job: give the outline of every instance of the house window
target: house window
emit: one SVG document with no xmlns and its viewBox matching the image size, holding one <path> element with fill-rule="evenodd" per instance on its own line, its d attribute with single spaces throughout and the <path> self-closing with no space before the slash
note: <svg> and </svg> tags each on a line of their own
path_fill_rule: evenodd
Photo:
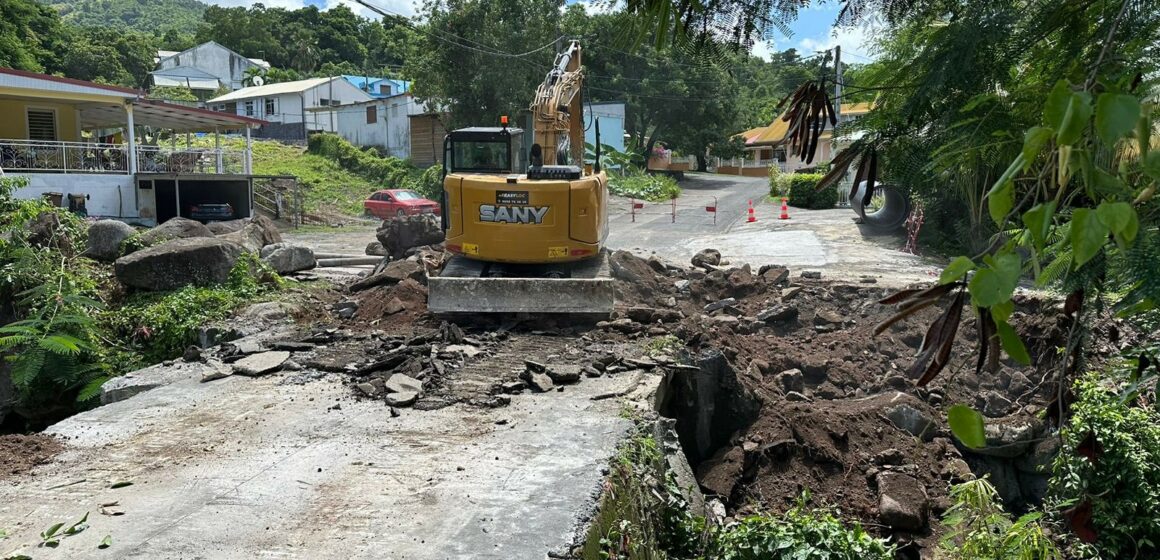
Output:
<svg viewBox="0 0 1160 560">
<path fill-rule="evenodd" d="M 269 98 L 265 100 L 265 115 L 275 115 L 275 100 Z"/>
<path fill-rule="evenodd" d="M 377 107 L 372 105 L 366 108 L 366 120 L 367 124 L 377 124 Z"/>
<path fill-rule="evenodd" d="M 335 100 L 324 98 L 320 98 L 319 102 L 321 106 L 339 106 L 342 102 L 339 100 Z"/>
<path fill-rule="evenodd" d="M 255 108 L 254 105 L 254 101 L 246 101 L 244 105 L 245 116 L 253 117 Z"/>
<path fill-rule="evenodd" d="M 56 126 L 56 114 L 54 110 L 36 109 L 27 110 L 28 140 L 53 141 L 57 141 Z"/>
</svg>

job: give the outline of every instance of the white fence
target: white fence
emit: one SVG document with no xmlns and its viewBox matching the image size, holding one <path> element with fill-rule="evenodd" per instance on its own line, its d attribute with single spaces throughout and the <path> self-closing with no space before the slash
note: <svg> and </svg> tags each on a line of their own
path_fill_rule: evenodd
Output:
<svg viewBox="0 0 1160 560">
<path fill-rule="evenodd" d="M 85 174 L 130 174 L 128 157 L 129 151 L 126 144 L 114 144 L 71 142 L 54 142 L 2 139 L 0 143 L 0 169 L 10 172 Z M 242 150 L 224 150 L 189 148 L 185 149 L 175 149 L 152 146 L 137 146 L 137 172 L 157 173 L 245 174 L 246 151 Z"/>
</svg>

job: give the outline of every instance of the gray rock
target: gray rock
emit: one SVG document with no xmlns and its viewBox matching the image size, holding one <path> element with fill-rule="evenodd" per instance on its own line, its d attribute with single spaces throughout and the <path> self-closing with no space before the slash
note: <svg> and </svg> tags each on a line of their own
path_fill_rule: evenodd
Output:
<svg viewBox="0 0 1160 560">
<path fill-rule="evenodd" d="M 93 259 L 107 262 L 116 260 L 121 254 L 121 245 L 124 240 L 137 233 L 133 227 L 123 222 L 116 220 L 98 220 L 89 226 L 87 234 L 86 249 L 82 255 Z"/>
<path fill-rule="evenodd" d="M 708 304 L 704 307 L 704 311 L 708 313 L 728 307 L 735 306 L 738 301 L 734 298 L 731 297 Z"/>
<path fill-rule="evenodd" d="M 397 259 L 404 257 L 408 250 L 417 247 L 442 243 L 444 239 L 444 233 L 438 216 L 431 214 L 423 214 L 389 219 L 384 221 L 376 232 L 376 238 L 382 245 L 387 254 Z"/>
<path fill-rule="evenodd" d="M 202 373 L 201 382 L 207 382 L 225 378 L 231 376 L 233 372 L 232 368 L 218 360 L 211 359 L 206 362 L 206 365 L 210 368 Z"/>
<path fill-rule="evenodd" d="M 476 346 L 468 344 L 458 344 L 456 345 L 450 345 L 444 348 L 444 351 L 461 354 L 466 358 L 472 358 L 483 352 Z"/>
<path fill-rule="evenodd" d="M 358 310 L 359 306 L 358 302 L 354 301 L 344 301 L 335 303 L 332 307 L 332 309 L 339 318 L 346 319 L 352 318 Z"/>
<path fill-rule="evenodd" d="M 170 365 L 158 364 L 144 368 L 110 379 L 101 386 L 100 404 L 108 404 L 124 400 L 138 394 L 160 386 L 191 379 L 199 379 L 207 373 L 214 370 L 214 366 L 201 362 L 181 363 Z"/>
<path fill-rule="evenodd" d="M 242 375 L 253 376 L 259 376 L 280 369 L 284 363 L 290 356 L 290 352 L 284 351 L 270 351 L 250 355 L 237 361 L 233 365 L 235 372 Z"/>
<path fill-rule="evenodd" d="M 997 418 L 1007 415 L 1010 411 L 1013 403 L 1006 397 L 996 392 L 990 392 L 984 395 L 985 402 L 982 413 L 989 418 Z"/>
<path fill-rule="evenodd" d="M 929 507 L 929 499 L 923 486 L 918 480 L 908 475 L 891 471 L 885 471 L 878 474 L 879 510 L 879 518 L 882 523 L 894 529 L 908 531 L 919 531 L 927 526 L 927 514 Z"/>
<path fill-rule="evenodd" d="M 215 235 L 220 235 L 240 231 L 244 226 L 250 222 L 250 218 L 243 218 L 241 219 L 213 222 L 206 223 L 206 227 Z"/>
<path fill-rule="evenodd" d="M 423 386 L 421 381 L 404 374 L 398 373 L 388 378 L 385 383 L 385 389 L 391 393 L 422 392 Z"/>
<path fill-rule="evenodd" d="M 691 282 L 688 280 L 679 280 L 674 283 L 674 287 L 680 292 L 688 292 Z"/>
<path fill-rule="evenodd" d="M 1038 428 L 1037 424 L 1027 420 L 1014 418 L 1005 421 L 989 422 L 984 424 L 984 431 L 986 438 L 986 446 L 978 449 L 968 449 L 969 452 L 980 455 L 1002 458 L 1013 458 L 1024 454 L 1030 447 Z"/>
<path fill-rule="evenodd" d="M 1034 474 L 1050 474 L 1052 464 L 1061 446 L 1059 437 L 1050 437 L 1035 443 L 1027 452 L 1016 459 L 1015 466 L 1020 472 Z"/>
<path fill-rule="evenodd" d="M 800 392 L 796 391 L 790 391 L 785 394 L 786 400 L 792 402 L 812 402 L 811 398 Z"/>
<path fill-rule="evenodd" d="M 804 376 L 800 369 L 794 368 L 779 373 L 776 377 L 778 384 L 782 389 L 784 393 L 796 392 L 801 393 L 805 390 Z"/>
<path fill-rule="evenodd" d="M 374 384 L 365 382 L 356 385 L 356 388 L 364 394 L 368 396 L 373 396 L 380 391 Z"/>
<path fill-rule="evenodd" d="M 721 264 L 721 253 L 714 249 L 704 249 L 694 255 L 691 260 L 691 264 L 695 267 L 716 266 Z"/>
<path fill-rule="evenodd" d="M 374 241 L 369 243 L 365 248 L 364 253 L 369 256 L 387 256 L 387 252 L 381 241 Z"/>
<path fill-rule="evenodd" d="M 413 405 L 419 396 L 419 392 L 415 391 L 404 391 L 402 392 L 390 393 L 385 396 L 385 400 L 388 405 L 394 407 L 405 407 Z"/>
<path fill-rule="evenodd" d="M 114 273 L 118 280 L 127 286 L 151 290 L 174 290 L 189 285 L 205 286 L 223 283 L 228 280 L 230 271 L 243 251 L 241 246 L 224 240 L 211 237 L 194 237 L 175 240 L 141 250 L 117 259 L 114 264 Z"/>
<path fill-rule="evenodd" d="M 932 440 L 936 431 L 936 425 L 933 419 L 926 413 L 919 409 L 904 403 L 884 409 L 884 414 L 895 426 L 915 437 L 919 437 L 928 442 Z"/>
<path fill-rule="evenodd" d="M 802 278 L 811 279 L 821 279 L 822 275 L 821 271 L 804 271 L 800 274 Z"/>
<path fill-rule="evenodd" d="M 578 382 L 581 378 L 582 366 L 577 365 L 555 364 L 549 364 L 546 372 L 553 382 L 559 384 L 566 384 Z"/>
<path fill-rule="evenodd" d="M 789 301 L 796 297 L 800 293 L 802 288 L 797 286 L 785 288 L 781 292 L 781 297 L 782 301 Z"/>
<path fill-rule="evenodd" d="M 261 248 L 260 255 L 262 260 L 269 265 L 279 274 L 288 274 L 314 268 L 316 264 L 313 250 L 308 247 L 288 244 L 283 242 L 265 246 Z"/>
<path fill-rule="evenodd" d="M 513 394 L 521 392 L 527 388 L 527 384 L 523 381 L 512 381 L 503 383 L 499 386 L 501 391 L 508 394 Z"/>
<path fill-rule="evenodd" d="M 770 323 L 787 321 L 795 319 L 800 314 L 796 307 L 784 305 L 776 305 L 757 313 L 756 319 L 763 322 Z"/>
<path fill-rule="evenodd" d="M 1028 377 L 1022 372 L 1015 372 L 1011 377 L 1008 388 L 1008 394 L 1017 397 L 1022 395 L 1033 387 L 1032 383 Z"/>
<path fill-rule="evenodd" d="M 788 282 L 789 274 L 789 270 L 783 267 L 774 265 L 763 265 L 759 270 L 759 276 L 765 280 L 775 285 L 780 285 Z"/>
<path fill-rule="evenodd" d="M 833 311 L 823 309 L 816 312 L 814 319 L 814 323 L 820 325 L 841 325 L 845 322 L 845 318 Z"/>
<path fill-rule="evenodd" d="M 961 458 L 955 457 L 945 463 L 942 472 L 944 477 L 956 483 L 968 481 L 973 479 L 974 475 L 968 463 Z"/>
<path fill-rule="evenodd" d="M 554 384 L 551 378 L 545 373 L 539 373 L 526 370 L 520 374 L 520 378 L 533 390 L 537 392 L 546 392 L 554 389 Z"/>
<path fill-rule="evenodd" d="M 426 273 L 422 265 L 417 260 L 406 259 L 389 262 L 381 271 L 360 280 L 351 285 L 350 290 L 359 291 L 381 285 L 392 285 L 409 278 L 422 283 L 426 281 Z"/>
<path fill-rule="evenodd" d="M 151 247 L 178 239 L 195 238 L 214 238 L 213 232 L 200 222 L 180 217 L 175 217 L 151 229 L 140 234 L 137 239 L 140 245 L 144 247 Z"/>
<path fill-rule="evenodd" d="M 655 255 L 651 255 L 646 261 L 649 267 L 657 272 L 662 274 L 666 274 L 668 270 L 668 266 L 665 262 Z"/>
<path fill-rule="evenodd" d="M 246 224 L 238 231 L 221 235 L 220 238 L 229 240 L 239 244 L 256 253 L 264 247 L 282 242 L 283 240 L 277 226 L 269 218 L 259 215 Z"/>
</svg>

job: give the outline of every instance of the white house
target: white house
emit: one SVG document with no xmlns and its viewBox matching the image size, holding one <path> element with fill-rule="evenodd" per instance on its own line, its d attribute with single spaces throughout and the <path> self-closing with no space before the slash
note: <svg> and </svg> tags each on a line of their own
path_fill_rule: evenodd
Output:
<svg viewBox="0 0 1160 560">
<path fill-rule="evenodd" d="M 268 123 L 256 131 L 255 136 L 287 140 L 304 140 L 313 132 L 335 132 L 338 128 L 338 110 L 316 111 L 320 108 L 336 109 L 373 100 L 371 96 L 341 77 L 332 77 L 292 81 L 244 88 L 207 101 L 207 106 L 212 110 L 264 120 Z"/>
<path fill-rule="evenodd" d="M 310 110 L 320 122 L 328 122 L 332 116 L 336 125 L 336 133 L 355 145 L 363 147 L 373 146 L 394 157 L 405 158 L 411 157 L 410 143 L 411 123 L 410 115 L 423 114 L 425 110 L 421 104 L 415 101 L 410 93 L 404 93 L 399 95 L 331 108 L 326 106 Z"/>
<path fill-rule="evenodd" d="M 85 204 L 87 215 L 116 218 L 149 225 L 177 216 L 191 216 L 191 206 L 204 203 L 229 203 L 237 218 L 253 215 L 252 162 L 249 141 L 243 150 L 222 149 L 219 139 L 214 148 L 177 145 L 177 137 L 194 133 L 245 132 L 264 123 L 260 120 L 149 100 L 141 91 L 0 67 L 0 132 L 0 175 L 19 177 L 24 184 L 15 193 L 18 198 L 30 199 L 45 196 L 59 204 L 64 200 Z M 161 130 L 169 131 L 170 145 L 145 144 L 139 127 L 149 127 L 155 136 Z"/>
<path fill-rule="evenodd" d="M 268 70 L 271 66 L 263 60 L 245 57 L 215 42 L 210 41 L 183 51 L 158 51 L 156 69 L 150 73 L 153 86 L 173 86 L 190 88 L 203 99 L 223 87 L 233 90 L 242 89 L 247 70 L 251 69 Z"/>
</svg>

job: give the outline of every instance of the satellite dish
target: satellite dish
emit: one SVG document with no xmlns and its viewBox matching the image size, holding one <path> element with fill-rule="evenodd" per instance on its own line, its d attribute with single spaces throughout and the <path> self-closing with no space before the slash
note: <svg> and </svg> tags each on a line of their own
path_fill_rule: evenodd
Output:
<svg viewBox="0 0 1160 560">
<path fill-rule="evenodd" d="M 252 79 L 252 84 L 255 86 L 263 86 L 265 82 L 263 77 L 261 76 L 254 76 Z"/>
</svg>

